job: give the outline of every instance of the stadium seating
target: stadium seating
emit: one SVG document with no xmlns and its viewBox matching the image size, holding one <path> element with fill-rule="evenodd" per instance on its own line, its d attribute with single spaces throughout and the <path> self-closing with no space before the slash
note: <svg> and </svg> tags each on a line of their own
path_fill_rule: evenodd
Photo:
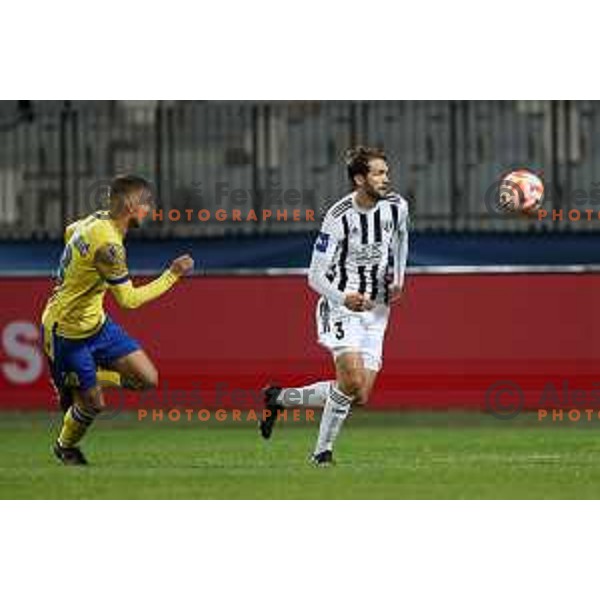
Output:
<svg viewBox="0 0 600 600">
<path fill-rule="evenodd" d="M 245 190 L 252 199 L 242 207 L 247 210 L 265 207 L 265 190 L 271 184 L 285 190 L 308 191 L 307 205 L 321 212 L 347 188 L 341 156 L 346 147 L 357 142 L 383 146 L 389 154 L 397 187 L 412 203 L 413 225 L 419 230 L 464 231 L 598 230 L 598 222 L 555 222 L 550 225 L 494 218 L 484 202 L 486 192 L 506 169 L 524 165 L 539 170 L 559 191 L 547 206 L 571 208 L 574 183 L 589 196 L 600 171 L 600 159 L 593 151 L 600 138 L 598 104 L 590 101 L 552 102 L 525 101 L 243 102 L 180 102 L 132 101 L 30 102 L 0 102 L 0 237 L 7 239 L 59 238 L 64 221 L 94 209 L 102 198 L 102 187 L 115 172 L 132 171 L 144 174 L 156 182 L 161 208 L 240 208 L 231 197 L 217 194 L 225 183 L 229 190 Z M 232 233 L 280 233 L 311 230 L 317 225 L 304 222 L 233 223 L 229 221 L 204 223 L 164 220 L 143 231 L 143 237 L 209 237 Z"/>
</svg>

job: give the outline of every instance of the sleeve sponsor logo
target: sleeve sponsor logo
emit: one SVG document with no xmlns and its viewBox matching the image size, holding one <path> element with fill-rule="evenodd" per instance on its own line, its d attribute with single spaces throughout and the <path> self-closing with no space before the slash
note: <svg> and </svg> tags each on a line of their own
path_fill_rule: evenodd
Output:
<svg viewBox="0 0 600 600">
<path fill-rule="evenodd" d="M 328 247 L 330 237 L 328 233 L 320 232 L 316 241 L 315 245 L 315 249 L 320 252 L 326 252 Z"/>
</svg>

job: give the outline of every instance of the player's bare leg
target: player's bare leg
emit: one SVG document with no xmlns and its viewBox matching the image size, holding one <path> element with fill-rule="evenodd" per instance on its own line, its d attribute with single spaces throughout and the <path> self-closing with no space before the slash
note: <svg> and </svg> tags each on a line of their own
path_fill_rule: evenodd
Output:
<svg viewBox="0 0 600 600">
<path fill-rule="evenodd" d="M 366 384 L 372 385 L 371 378 L 367 379 L 367 371 L 364 366 L 362 355 L 357 351 L 349 351 L 338 356 L 336 360 L 336 382 L 330 388 L 329 395 L 322 414 L 317 443 L 312 458 L 313 463 L 318 466 L 326 466 L 332 462 L 334 443 L 349 412 L 352 404 L 361 402 L 365 398 Z"/>
<path fill-rule="evenodd" d="M 73 403 L 64 415 L 62 428 L 54 448 L 54 452 L 57 458 L 67 466 L 83 466 L 88 464 L 83 454 L 77 445 L 81 440 L 94 420 L 105 408 L 105 403 L 101 386 L 98 385 L 84 392 L 73 390 Z"/>
<path fill-rule="evenodd" d="M 361 407 L 365 406 L 368 402 L 377 377 L 378 372 L 370 369 L 365 368 L 364 373 L 363 386 L 359 398 L 353 402 L 353 407 Z"/>
<path fill-rule="evenodd" d="M 158 372 L 155 366 L 146 353 L 142 350 L 137 350 L 113 362 L 111 368 L 118 372 L 121 376 L 122 382 L 122 386 L 129 389 L 146 390 L 158 387 Z"/>
</svg>

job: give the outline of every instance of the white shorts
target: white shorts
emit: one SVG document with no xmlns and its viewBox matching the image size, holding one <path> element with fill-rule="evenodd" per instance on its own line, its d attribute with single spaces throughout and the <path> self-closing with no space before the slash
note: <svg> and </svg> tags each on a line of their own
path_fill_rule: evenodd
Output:
<svg viewBox="0 0 600 600">
<path fill-rule="evenodd" d="M 385 305 L 377 305 L 372 311 L 358 312 L 351 311 L 344 306 L 333 305 L 321 296 L 317 304 L 316 311 L 316 320 L 319 343 L 330 351 L 335 359 L 342 354 L 349 352 L 358 352 L 362 355 L 365 368 L 375 371 L 380 371 L 382 363 L 382 350 L 390 309 Z"/>
</svg>

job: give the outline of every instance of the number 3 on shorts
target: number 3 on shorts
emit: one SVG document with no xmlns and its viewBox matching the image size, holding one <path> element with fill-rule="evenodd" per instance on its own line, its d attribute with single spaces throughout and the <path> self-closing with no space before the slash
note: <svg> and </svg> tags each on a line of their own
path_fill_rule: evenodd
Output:
<svg viewBox="0 0 600 600">
<path fill-rule="evenodd" d="M 342 321 L 338 321 L 334 323 L 335 331 L 335 335 L 336 339 L 340 340 L 344 337 L 344 333 Z"/>
</svg>

